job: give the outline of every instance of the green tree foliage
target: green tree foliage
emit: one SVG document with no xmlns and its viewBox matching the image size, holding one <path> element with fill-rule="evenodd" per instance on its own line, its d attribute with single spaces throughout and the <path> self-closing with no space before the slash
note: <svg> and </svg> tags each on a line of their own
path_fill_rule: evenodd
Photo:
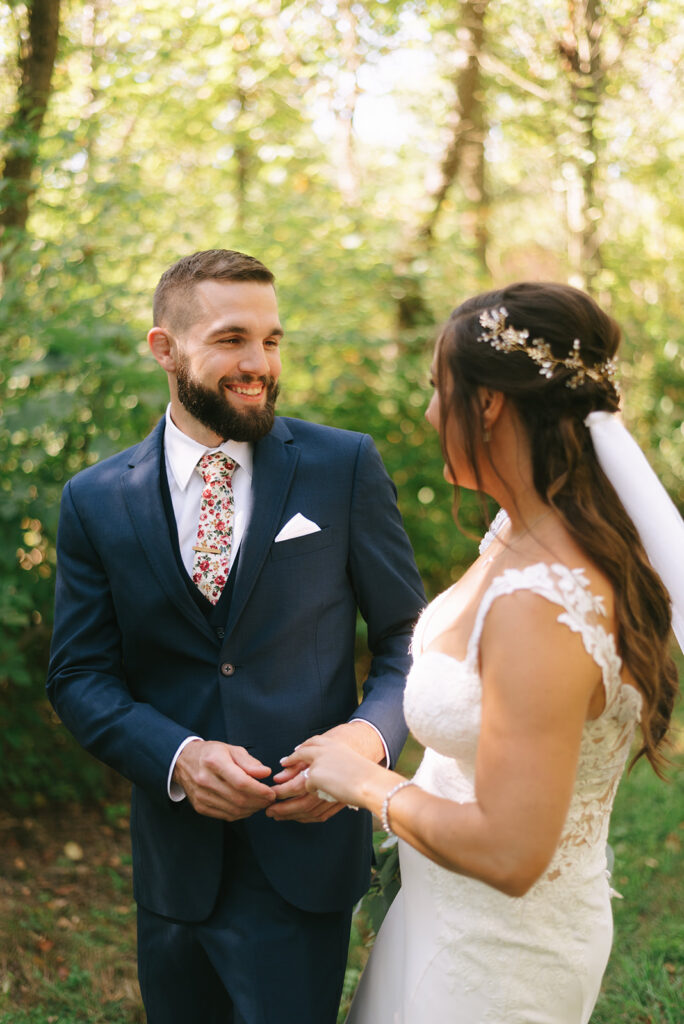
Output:
<svg viewBox="0 0 684 1024">
<path fill-rule="evenodd" d="M 402 511 L 430 594 L 456 578 L 477 547 L 451 522 L 451 491 L 443 480 L 438 441 L 423 419 L 432 345 L 440 322 L 463 297 L 486 286 L 523 278 L 578 279 L 572 241 L 579 229 L 592 258 L 590 286 L 624 326 L 625 415 L 675 499 L 684 505 L 682 235 L 681 82 L 684 29 L 676 0 L 618 0 L 610 5 L 584 5 L 581 24 L 569 0 L 535 1 L 343 0 L 203 0 L 185 5 L 153 0 L 62 0 L 59 44 L 46 111 L 32 136 L 29 219 L 13 240 L 12 261 L 0 283 L 0 767 L 4 793 L 18 802 L 97 789 L 101 776 L 54 725 L 42 695 L 50 629 L 59 495 L 64 482 L 77 470 L 141 438 L 164 409 L 166 384 L 144 345 L 152 291 L 161 271 L 182 253 L 218 245 L 253 252 L 275 270 L 287 334 L 281 411 L 372 433 L 398 488 Z M 0 0 L 0 159 L 4 167 L 14 148 L 31 4 Z M 408 322 L 398 315 L 408 279 L 420 300 L 421 315 Z M 480 531 L 478 502 L 468 500 L 462 518 L 473 534 Z M 580 60 L 587 38 L 595 48 L 593 63 Z M 580 181 L 582 224 L 572 222 Z"/>
</svg>

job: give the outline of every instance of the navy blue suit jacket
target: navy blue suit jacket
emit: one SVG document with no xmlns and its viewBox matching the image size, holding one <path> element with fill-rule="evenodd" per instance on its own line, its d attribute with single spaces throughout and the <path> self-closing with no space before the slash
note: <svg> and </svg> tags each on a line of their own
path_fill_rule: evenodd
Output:
<svg viewBox="0 0 684 1024">
<path fill-rule="evenodd" d="M 176 558 L 161 495 L 164 420 L 142 443 L 76 475 L 64 489 L 59 529 L 55 621 L 47 692 L 59 716 L 84 747 L 133 782 L 131 821 L 135 898 L 154 912 L 185 921 L 200 921 L 212 911 L 221 879 L 224 843 L 231 840 L 223 822 L 197 814 L 187 800 L 174 804 L 167 795 L 167 774 L 180 742 L 191 735 L 243 746 L 277 773 L 280 759 L 306 737 L 359 716 L 378 726 L 395 761 L 406 738 L 402 701 L 411 629 L 424 604 L 424 594 L 396 504 L 394 488 L 369 436 L 278 417 L 271 432 L 254 446 L 252 515 L 241 549 L 226 623 L 214 630 L 188 591 Z M 258 812 L 243 823 L 256 857 L 272 885 L 291 903 L 314 912 L 349 907 L 368 887 L 371 815 L 345 810 L 324 824 L 277 822 Z M 372 661 L 361 706 L 357 704 L 354 658 L 357 607 L 366 621 Z M 321 526 L 320 532 L 274 544 L 280 528 L 298 511 Z"/>
</svg>

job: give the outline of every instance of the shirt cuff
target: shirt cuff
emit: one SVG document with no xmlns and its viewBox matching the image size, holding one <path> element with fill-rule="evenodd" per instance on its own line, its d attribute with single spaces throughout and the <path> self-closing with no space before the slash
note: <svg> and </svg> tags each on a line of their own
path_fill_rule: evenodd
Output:
<svg viewBox="0 0 684 1024">
<path fill-rule="evenodd" d="M 178 757 L 186 746 L 190 743 L 196 740 L 201 740 L 201 737 L 195 736 L 188 736 L 179 746 L 172 760 L 169 771 L 167 781 L 167 793 L 172 802 L 179 802 L 186 798 L 186 794 L 182 786 L 178 783 L 172 781 L 173 774 Z"/>
<path fill-rule="evenodd" d="M 382 743 L 385 755 L 384 760 L 380 764 L 385 767 L 389 768 L 391 767 L 388 747 L 382 734 L 378 728 L 374 724 L 363 718 L 359 717 L 355 717 L 352 721 L 363 722 L 371 727 L 376 732 Z"/>
</svg>

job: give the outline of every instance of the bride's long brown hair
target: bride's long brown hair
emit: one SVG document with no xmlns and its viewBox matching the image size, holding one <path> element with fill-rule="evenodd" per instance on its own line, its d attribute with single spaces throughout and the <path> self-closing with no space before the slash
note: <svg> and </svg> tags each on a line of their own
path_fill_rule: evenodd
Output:
<svg viewBox="0 0 684 1024">
<path fill-rule="evenodd" d="M 678 688 L 677 670 L 669 651 L 671 612 L 668 594 L 648 560 L 635 527 L 598 462 L 584 418 L 593 410 L 617 411 L 620 396 L 609 379 L 588 380 L 574 389 L 566 385 L 573 371 L 557 365 L 550 380 L 540 374 L 538 365 L 523 352 L 503 352 L 477 339 L 483 330 L 479 318 L 482 311 L 506 307 L 506 324 L 546 341 L 556 359 L 571 356 L 575 339 L 580 339 L 582 360 L 587 367 L 601 364 L 616 354 L 621 338 L 620 328 L 587 294 L 569 286 L 552 283 L 518 283 L 471 298 L 455 309 L 441 333 L 437 348 L 437 368 L 441 415 L 440 436 L 444 458 L 455 481 L 456 477 L 448 456 L 445 433 L 453 416 L 462 434 L 465 454 L 477 481 L 481 485 L 477 454 L 484 429 L 477 388 L 485 387 L 500 391 L 512 401 L 528 434 L 531 447 L 534 484 L 538 495 L 558 513 L 569 533 L 609 579 L 614 589 L 619 654 L 637 683 L 644 700 L 641 722 L 643 743 L 631 763 L 645 755 L 661 777 L 664 763 L 662 748 Z"/>
</svg>

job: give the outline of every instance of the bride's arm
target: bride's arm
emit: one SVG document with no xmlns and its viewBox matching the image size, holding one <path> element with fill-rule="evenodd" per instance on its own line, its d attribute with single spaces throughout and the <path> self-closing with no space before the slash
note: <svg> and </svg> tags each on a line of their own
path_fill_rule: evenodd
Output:
<svg viewBox="0 0 684 1024">
<path fill-rule="evenodd" d="M 523 895 L 545 870 L 557 846 L 572 794 L 583 725 L 600 681 L 600 670 L 585 650 L 580 637 L 558 621 L 559 608 L 529 592 L 521 592 L 496 600 L 487 617 L 480 647 L 483 694 L 481 732 L 477 752 L 474 803 L 462 804 L 429 794 L 415 786 L 403 787 L 390 801 L 389 818 L 394 832 L 441 866 L 481 880 L 512 896 Z M 386 795 L 402 778 L 320 737 L 299 748 L 295 757 L 311 764 L 308 786 L 332 793 L 339 801 L 364 806 L 379 816 Z M 447 634 L 439 649 L 449 654 Z"/>
</svg>

